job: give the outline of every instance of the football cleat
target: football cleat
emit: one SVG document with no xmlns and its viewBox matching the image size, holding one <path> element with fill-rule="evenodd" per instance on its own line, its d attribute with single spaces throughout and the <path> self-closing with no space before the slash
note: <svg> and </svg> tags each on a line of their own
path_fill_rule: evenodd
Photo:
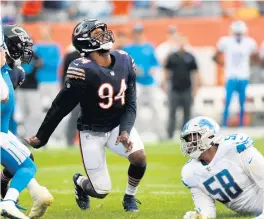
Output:
<svg viewBox="0 0 264 219">
<path fill-rule="evenodd" d="M 78 185 L 77 181 L 80 176 L 82 176 L 82 175 L 78 173 L 74 175 L 73 178 L 75 192 L 75 196 L 76 202 L 78 205 L 80 209 L 85 210 L 89 208 L 90 208 L 90 200 L 89 196 L 85 193 L 81 186 Z"/>
<path fill-rule="evenodd" d="M 132 196 L 125 194 L 124 198 L 123 199 L 123 203 L 122 203 L 124 208 L 126 212 L 135 212 L 139 211 L 138 205 L 136 204 L 140 204 L 142 203 L 138 200 L 133 196 Z"/>
<path fill-rule="evenodd" d="M 32 196 L 33 203 L 33 207 L 31 209 L 29 216 L 30 219 L 35 219 L 39 218 L 45 214 L 47 210 L 48 207 L 52 205 L 54 199 L 46 187 L 41 187 L 43 186 L 39 187 L 36 193 L 33 194 L 36 194 Z"/>
<path fill-rule="evenodd" d="M 0 202 L 0 215 L 7 218 L 14 219 L 29 219 L 28 217 L 18 210 L 16 206 L 15 207 L 15 202 L 14 202 L 10 200 L 5 200 Z"/>
</svg>

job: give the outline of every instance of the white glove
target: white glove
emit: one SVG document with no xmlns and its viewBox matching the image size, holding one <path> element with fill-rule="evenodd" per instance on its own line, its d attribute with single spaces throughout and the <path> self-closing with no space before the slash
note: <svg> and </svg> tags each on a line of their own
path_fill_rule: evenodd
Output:
<svg viewBox="0 0 264 219">
<path fill-rule="evenodd" d="M 186 213 L 183 218 L 184 219 L 198 219 L 199 218 L 199 214 L 197 212 L 193 211 L 190 211 L 186 212 Z"/>
<path fill-rule="evenodd" d="M 202 214 L 195 211 L 189 211 L 184 215 L 183 219 L 211 219 L 206 216 L 203 216 Z M 264 218 L 256 218 L 259 219 L 264 219 Z"/>
<path fill-rule="evenodd" d="M 255 219 L 264 219 L 264 214 L 259 215 L 258 217 L 252 218 Z"/>
</svg>

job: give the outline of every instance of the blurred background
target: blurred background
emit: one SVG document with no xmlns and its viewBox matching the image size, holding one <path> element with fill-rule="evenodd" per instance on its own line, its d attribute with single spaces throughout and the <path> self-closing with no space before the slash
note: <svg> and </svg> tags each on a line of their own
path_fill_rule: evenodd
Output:
<svg viewBox="0 0 264 219">
<path fill-rule="evenodd" d="M 240 109 L 237 94 L 234 95 L 230 105 L 230 111 L 227 124 L 223 130 L 242 130 L 256 136 L 264 136 L 264 30 L 264 0 L 225 1 L 181 0 L 168 1 L 164 0 L 118 1 L 103 0 L 97 1 L 90 0 L 76 1 L 9 1 L 1 0 L 1 16 L 4 24 L 17 23 L 23 26 L 33 38 L 35 55 L 33 59 L 29 65 L 23 65 L 27 75 L 24 85 L 17 90 L 17 104 L 10 129 L 20 137 L 35 135 L 52 101 L 65 82 L 65 72 L 70 62 L 80 56 L 71 45 L 71 36 L 73 28 L 80 20 L 88 18 L 96 18 L 108 24 L 108 28 L 114 31 L 116 41 L 114 47 L 128 52 L 135 60 L 137 67 L 138 81 L 138 112 L 136 127 L 144 141 L 165 141 L 171 139 L 177 141 L 183 123 L 191 117 L 202 115 L 211 117 L 221 124 L 225 105 L 225 80 L 223 67 L 216 64 L 212 58 L 215 53 L 218 40 L 223 36 L 229 35 L 231 23 L 237 19 L 242 20 L 247 24 L 248 33 L 257 43 L 258 61 L 251 63 L 250 78 L 246 94 L 244 122 L 244 127 L 239 126 L 239 113 Z M 79 106 L 72 113 L 65 118 L 52 136 L 50 144 L 60 146 L 75 146 L 78 142 L 76 135 L 76 121 L 79 111 Z M 187 59 L 178 60 L 175 68 L 175 53 L 181 51 L 188 55 Z M 168 76 L 168 71 L 174 68 L 187 74 L 181 75 Z M 170 93 L 170 80 L 177 81 L 178 90 Z M 174 106 L 170 104 L 180 102 Z M 184 64 L 188 63 L 187 68 Z"/>
</svg>

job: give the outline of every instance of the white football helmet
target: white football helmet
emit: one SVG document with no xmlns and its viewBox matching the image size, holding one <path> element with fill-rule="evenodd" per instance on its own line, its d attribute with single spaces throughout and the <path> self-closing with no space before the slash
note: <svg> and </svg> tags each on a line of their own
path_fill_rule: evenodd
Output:
<svg viewBox="0 0 264 219">
<path fill-rule="evenodd" d="M 240 20 L 232 22 L 231 26 L 230 27 L 231 33 L 234 34 L 242 34 L 242 35 L 246 34 L 248 29 L 246 23 Z"/>
<path fill-rule="evenodd" d="M 186 156 L 190 156 L 190 157 L 195 159 L 199 159 L 200 155 L 207 150 L 213 146 L 213 144 L 219 142 L 221 138 L 221 136 L 219 132 L 220 131 L 220 127 L 219 126 L 214 120 L 207 117 L 200 116 L 195 118 L 188 121 L 184 126 L 182 130 L 182 132 L 180 136 L 181 142 L 181 150 L 185 157 Z"/>
</svg>

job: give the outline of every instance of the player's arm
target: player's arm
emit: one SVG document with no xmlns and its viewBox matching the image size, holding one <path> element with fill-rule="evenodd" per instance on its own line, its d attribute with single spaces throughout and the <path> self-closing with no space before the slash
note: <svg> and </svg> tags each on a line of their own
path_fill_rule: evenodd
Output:
<svg viewBox="0 0 264 219">
<path fill-rule="evenodd" d="M 216 51 L 212 58 L 214 62 L 221 66 L 224 66 L 224 63 L 222 59 L 221 60 L 222 55 L 226 49 L 227 46 L 226 43 L 227 45 L 226 41 L 227 41 L 225 37 L 222 37 L 217 43 L 216 47 Z"/>
<path fill-rule="evenodd" d="M 254 147 L 250 147 L 240 153 L 241 158 L 243 163 L 244 169 L 248 175 L 258 186 L 262 191 L 262 195 L 264 196 L 264 158 L 262 154 L 255 148 Z M 263 202 L 263 207 L 262 216 L 264 219 L 264 204 Z"/>
<path fill-rule="evenodd" d="M 73 110 L 80 101 L 82 95 L 86 85 L 85 76 L 84 70 L 74 67 L 70 66 L 68 70 L 67 77 L 69 78 L 66 82 L 64 88 L 61 90 L 52 103 L 52 104 L 46 115 L 44 120 L 41 125 L 36 135 L 36 136 L 26 139 L 25 139 L 29 144 L 35 148 L 39 148 L 45 145 L 48 141 L 51 135 L 62 119 L 69 113 Z"/>
<path fill-rule="evenodd" d="M 122 132 L 126 132 L 129 134 L 131 130 L 134 125 L 136 117 L 136 78 L 135 67 L 132 68 L 134 69 L 130 69 L 130 71 L 128 79 L 127 88 L 125 92 L 125 112 L 121 118 L 120 125 L 120 133 Z M 135 66 L 135 64 L 133 60 L 132 61 L 132 65 Z"/>
<path fill-rule="evenodd" d="M 134 60 L 130 58 L 131 60 L 131 64 L 129 67 L 130 71 L 128 77 L 127 88 L 125 92 L 125 111 L 121 118 L 120 123 L 120 133 L 116 143 L 117 145 L 120 141 L 124 144 L 127 149 L 129 152 L 132 148 L 132 144 L 129 140 L 129 136 L 130 132 L 134 125 L 136 117 L 136 107 L 137 109 L 136 102 L 136 69 L 135 65 Z"/>
<path fill-rule="evenodd" d="M 194 202 L 195 208 L 197 212 L 200 217 L 197 218 L 201 219 L 199 218 L 206 219 L 211 219 L 216 218 L 216 211 L 215 202 L 211 197 L 204 193 L 201 189 L 197 188 L 191 188 L 192 198 Z"/>
<path fill-rule="evenodd" d="M 183 167 L 182 172 L 182 181 L 185 186 L 191 191 L 192 197 L 195 207 L 195 211 L 189 211 L 184 215 L 184 219 L 212 219 L 216 218 L 216 212 L 215 201 L 202 190 L 198 185 L 198 184 L 193 176 L 193 172 L 195 167 L 190 165 L 188 163 Z"/>
<path fill-rule="evenodd" d="M 197 188 L 191 188 L 192 198 L 194 202 L 195 207 L 195 211 L 189 211 L 184 215 L 184 219 L 212 219 L 216 218 L 216 209 L 214 200 L 202 191 L 201 189 Z"/>
</svg>

